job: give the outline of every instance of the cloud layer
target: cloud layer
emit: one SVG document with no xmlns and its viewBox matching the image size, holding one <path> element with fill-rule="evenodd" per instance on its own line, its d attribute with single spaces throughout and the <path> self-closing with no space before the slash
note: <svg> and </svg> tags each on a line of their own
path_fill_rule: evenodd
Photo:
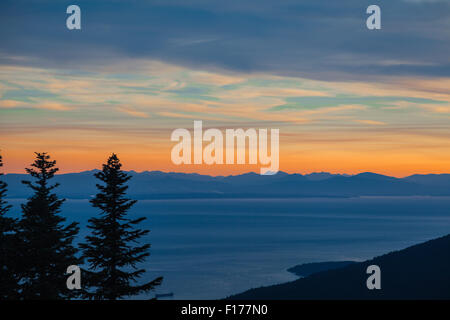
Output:
<svg viewBox="0 0 450 320">
<path fill-rule="evenodd" d="M 7 172 L 21 172 L 28 163 L 33 151 L 49 151 L 58 159 L 64 172 L 91 169 L 99 166 L 110 152 L 118 152 L 130 169 L 141 170 L 153 169 L 225 174 L 253 170 L 248 167 L 174 167 L 170 161 L 170 133 L 177 128 L 192 128 L 193 120 L 203 120 L 205 128 L 280 128 L 280 169 L 293 172 L 317 171 L 348 172 L 374 171 L 394 175 L 448 171 L 450 164 L 450 27 L 450 1 L 376 0 L 382 11 L 382 30 L 368 31 L 365 25 L 367 7 L 373 1 L 359 0 L 332 1 L 316 0 L 226 0 L 164 0 L 143 1 L 77 0 L 82 12 L 82 31 L 66 30 L 66 9 L 73 1 L 47 0 L 2 0 L 0 6 L 0 132 Z"/>
<path fill-rule="evenodd" d="M 100 0 L 78 1 L 82 14 L 82 31 L 68 31 L 65 25 L 67 1 L 47 0 L 42 1 L 6 0 L 0 3 L 0 36 L 2 40 L 0 64 L 33 65 L 87 69 L 127 58 L 159 60 L 172 64 L 205 69 L 223 69 L 244 72 L 260 72 L 324 80 L 353 79 L 393 75 L 412 75 L 445 77 L 450 75 L 450 1 L 424 1 L 380 0 L 376 2 L 382 9 L 382 30 L 369 31 L 365 25 L 367 7 L 373 1 L 361 0 L 331 1 L 315 0 L 256 1 L 242 0 L 214 1 L 209 0 L 112 1 Z"/>
</svg>

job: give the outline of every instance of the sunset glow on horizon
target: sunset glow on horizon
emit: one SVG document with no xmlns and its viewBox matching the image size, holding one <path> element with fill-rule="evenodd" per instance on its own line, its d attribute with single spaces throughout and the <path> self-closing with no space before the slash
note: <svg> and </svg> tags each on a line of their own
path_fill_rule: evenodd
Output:
<svg viewBox="0 0 450 320">
<path fill-rule="evenodd" d="M 57 161 L 61 173 L 98 169 L 113 151 L 118 154 L 126 170 L 144 171 L 158 170 L 223 175 L 257 171 L 260 166 L 240 165 L 173 165 L 169 154 L 175 143 L 170 140 L 171 132 L 179 127 L 192 131 L 194 120 L 202 120 L 205 128 L 280 129 L 280 170 L 292 173 L 325 172 L 354 174 L 367 171 L 399 177 L 420 173 L 450 173 L 450 95 L 448 19 L 443 13 L 448 6 L 444 2 L 390 1 L 383 4 L 383 9 L 394 14 L 385 18 L 381 30 L 368 30 L 365 24 L 366 7 L 358 1 L 350 0 L 349 4 L 287 1 L 277 4 L 261 1 L 259 7 L 241 5 L 237 2 L 206 4 L 202 1 L 175 5 L 145 2 L 127 6 L 117 3 L 111 11 L 94 1 L 80 1 L 81 10 L 86 13 L 81 30 L 68 30 L 64 23 L 65 9 L 49 2 L 44 4 L 29 3 L 25 6 L 13 3 L 6 6 L 2 20 L 8 25 L 0 52 L 0 148 L 5 162 L 4 173 L 21 173 L 33 160 L 34 152 L 47 152 Z M 433 27 L 423 28 L 424 21 L 410 18 L 425 11 Z"/>
<path fill-rule="evenodd" d="M 170 152 L 175 143 L 170 141 L 170 133 L 178 127 L 193 131 L 193 120 L 203 120 L 205 128 L 280 128 L 280 170 L 292 173 L 325 172 L 354 174 L 368 171 L 400 177 L 418 173 L 447 173 L 450 166 L 450 129 L 449 125 L 450 95 L 445 85 L 450 85 L 450 79 L 389 79 L 390 83 L 340 82 L 329 82 L 261 74 L 216 74 L 153 62 L 139 62 L 141 71 L 133 74 L 117 74 L 103 71 L 93 72 L 87 75 L 63 74 L 55 70 L 21 67 L 0 67 L 0 74 L 2 78 L 0 104 L 2 141 L 1 146 L 5 161 L 5 173 L 20 173 L 33 160 L 33 152 L 48 152 L 58 163 L 61 173 L 84 171 L 100 167 L 110 153 L 115 152 L 121 157 L 126 170 L 193 172 L 214 175 L 227 175 L 259 170 L 259 165 L 174 165 L 170 160 Z"/>
</svg>

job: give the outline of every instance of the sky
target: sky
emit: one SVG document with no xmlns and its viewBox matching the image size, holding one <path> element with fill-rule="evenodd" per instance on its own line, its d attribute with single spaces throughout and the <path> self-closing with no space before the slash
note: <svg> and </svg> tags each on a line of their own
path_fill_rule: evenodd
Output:
<svg viewBox="0 0 450 320">
<path fill-rule="evenodd" d="M 393 0 L 385 1 L 345 0 L 341 1 L 299 0 L 217 1 L 213 0 L 107 1 L 6 0 L 0 3 L 0 148 L 5 162 L 4 171 L 20 173 L 33 161 L 34 152 L 49 152 L 63 172 L 75 172 L 99 168 L 112 152 L 117 153 L 127 170 L 153 170 L 194 172 L 217 175 L 257 171 L 259 166 L 245 165 L 173 165 L 169 154 L 175 143 L 170 141 L 171 132 L 179 127 L 193 131 L 193 120 L 202 120 L 204 128 L 280 128 L 280 171 L 304 173 L 322 171 L 348 174 L 369 171 L 401 177 L 416 173 L 442 173 L 450 171 L 450 0 Z M 76 3 L 81 9 L 81 30 L 67 30 L 66 25 L 66 7 Z M 381 7 L 382 30 L 368 30 L 366 8 L 373 3 Z"/>
</svg>

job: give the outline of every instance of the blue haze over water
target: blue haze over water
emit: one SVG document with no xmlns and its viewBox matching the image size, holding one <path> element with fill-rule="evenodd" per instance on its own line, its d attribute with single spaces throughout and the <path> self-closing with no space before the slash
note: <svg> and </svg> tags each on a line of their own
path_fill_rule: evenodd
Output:
<svg viewBox="0 0 450 320">
<path fill-rule="evenodd" d="M 297 278 L 285 269 L 301 263 L 343 260 L 363 260 L 450 233 L 450 197 L 411 197 L 312 198 L 292 199 L 204 199 L 182 200 L 140 200 L 131 211 L 131 216 L 144 216 L 148 218 L 141 226 L 152 230 L 145 240 L 152 244 L 151 256 L 142 266 L 148 270 L 143 280 L 161 275 L 165 277 L 163 285 L 155 293 L 173 292 L 176 299 L 218 299 L 256 287 L 293 280 Z M 89 217 L 98 214 L 98 210 L 91 207 L 87 199 L 68 199 L 62 207 L 62 214 L 70 220 L 81 222 L 80 238 L 87 234 L 86 222 Z M 8 199 L 13 206 L 12 213 L 16 215 L 23 199 Z M 154 292 L 138 298 L 150 298 L 154 296 Z"/>
</svg>

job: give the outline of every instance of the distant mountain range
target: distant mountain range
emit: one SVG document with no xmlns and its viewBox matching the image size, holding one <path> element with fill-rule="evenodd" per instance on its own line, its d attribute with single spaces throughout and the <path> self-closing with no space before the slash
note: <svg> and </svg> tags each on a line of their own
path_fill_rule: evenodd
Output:
<svg viewBox="0 0 450 320">
<path fill-rule="evenodd" d="M 137 199 L 178 198 L 230 198 L 271 197 L 275 198 L 302 197 L 341 197 L 364 196 L 450 196 L 450 174 L 413 175 L 405 178 L 396 178 L 368 172 L 355 175 L 348 175 L 332 174 L 324 172 L 304 175 L 281 172 L 272 176 L 263 176 L 253 173 L 231 176 L 211 176 L 192 173 L 168 173 L 157 171 L 147 171 L 139 173 L 131 171 L 129 172 L 133 177 L 130 181 L 129 195 Z M 97 170 L 57 175 L 54 180 L 62 185 L 56 191 L 59 195 L 69 198 L 90 198 L 97 192 L 96 187 L 97 180 L 93 175 Z M 8 185 L 8 198 L 21 198 L 29 196 L 30 192 L 20 181 L 30 179 L 26 174 L 6 174 L 2 178 Z"/>
<path fill-rule="evenodd" d="M 450 299 L 450 235 L 416 245 L 399 251 L 394 252 L 366 261 L 358 263 L 352 263 L 341 268 L 315 273 L 303 278 L 287 283 L 254 289 L 229 297 L 229 299 L 248 300 L 263 300 L 272 299 L 279 300 L 306 299 L 330 299 L 334 300 L 359 299 L 369 300 L 374 299 Z M 369 276 L 366 272 L 369 265 L 376 265 L 380 267 L 381 273 L 381 290 L 368 290 L 365 282 Z"/>
</svg>

